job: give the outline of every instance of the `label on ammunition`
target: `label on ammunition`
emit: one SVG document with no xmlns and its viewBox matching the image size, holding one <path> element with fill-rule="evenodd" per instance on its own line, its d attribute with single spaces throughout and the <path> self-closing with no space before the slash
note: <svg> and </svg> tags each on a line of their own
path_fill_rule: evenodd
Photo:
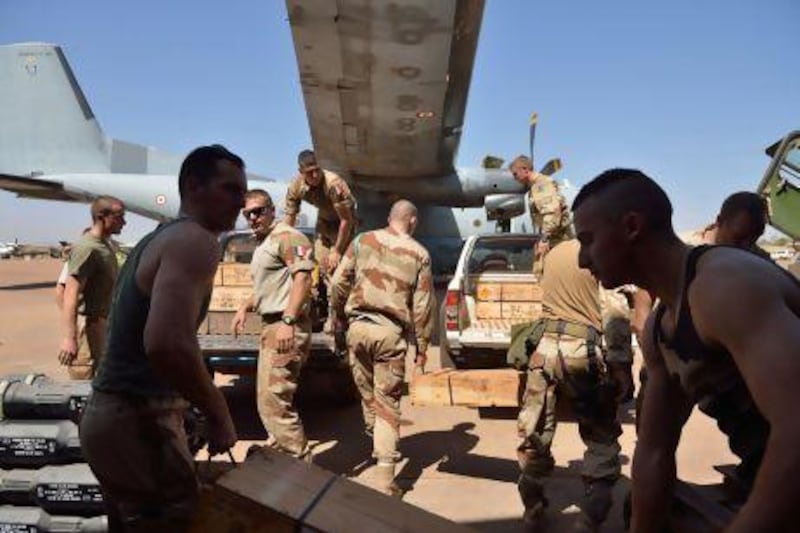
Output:
<svg viewBox="0 0 800 533">
<path fill-rule="evenodd" d="M 103 503 L 103 497 L 99 486 L 95 485 L 83 485 L 76 483 L 48 483 L 37 485 L 36 492 L 37 501 L 40 505 L 46 502 L 54 503 L 59 502 Z"/>
<path fill-rule="evenodd" d="M 0 437 L 0 458 L 5 457 L 43 457 L 55 454 L 57 447 L 56 440 L 44 437 Z"/>
<path fill-rule="evenodd" d="M 2 522 L 2 518 L 0 518 L 0 533 L 39 533 L 39 529 L 35 525 L 18 524 L 14 524 L 6 523 Z"/>
</svg>

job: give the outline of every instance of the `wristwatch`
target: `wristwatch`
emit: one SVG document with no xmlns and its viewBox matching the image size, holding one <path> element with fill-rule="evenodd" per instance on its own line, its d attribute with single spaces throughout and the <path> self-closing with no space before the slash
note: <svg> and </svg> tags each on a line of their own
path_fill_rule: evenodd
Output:
<svg viewBox="0 0 800 533">
<path fill-rule="evenodd" d="M 295 325 L 297 321 L 297 318 L 289 315 L 283 315 L 281 319 L 283 323 L 287 324 L 288 325 Z"/>
</svg>

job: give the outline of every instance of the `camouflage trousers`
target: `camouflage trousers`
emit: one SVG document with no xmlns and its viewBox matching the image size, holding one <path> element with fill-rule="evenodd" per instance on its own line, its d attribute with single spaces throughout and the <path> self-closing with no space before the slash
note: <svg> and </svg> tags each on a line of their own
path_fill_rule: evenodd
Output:
<svg viewBox="0 0 800 533">
<path fill-rule="evenodd" d="M 88 380 L 92 379 L 105 350 L 106 332 L 106 319 L 102 317 L 87 317 L 83 315 L 78 315 L 78 351 L 74 360 L 68 365 L 67 370 L 70 379 L 77 380 Z"/>
<path fill-rule="evenodd" d="M 522 406 L 518 418 L 518 432 L 522 441 L 518 448 L 518 456 L 522 472 L 519 483 L 519 490 L 527 510 L 545 499 L 539 479 L 549 474 L 554 464 L 551 448 L 556 428 L 556 400 L 567 400 L 571 403 L 578 422 L 580 435 L 586 446 L 583 461 L 582 475 L 588 484 L 598 480 L 613 482 L 620 476 L 620 466 L 618 437 L 622 431 L 616 416 L 616 406 L 612 388 L 608 386 L 606 371 L 599 348 L 595 357 L 589 357 L 586 340 L 570 336 L 545 333 L 530 360 Z"/>
<path fill-rule="evenodd" d="M 606 360 L 611 363 L 626 363 L 630 364 L 633 362 L 632 333 L 630 319 L 630 309 L 626 296 L 618 289 L 609 290 L 601 287 L 600 292 L 600 299 L 602 315 L 604 341 L 606 352 Z"/>
<path fill-rule="evenodd" d="M 310 458 L 310 451 L 302 423 L 294 404 L 294 399 L 301 370 L 309 355 L 311 339 L 311 325 L 309 317 L 301 317 L 295 325 L 295 338 L 294 347 L 286 353 L 279 353 L 277 349 L 276 332 L 282 323 L 279 319 L 269 322 L 265 321 L 261 335 L 261 342 L 257 370 L 257 409 L 262 422 L 269 435 L 266 445 L 296 457 L 306 459 Z"/>
<path fill-rule="evenodd" d="M 398 450 L 400 419 L 400 404 L 405 371 L 405 358 L 408 346 L 403 334 L 397 327 L 380 324 L 366 320 L 356 320 L 350 323 L 347 335 L 347 340 L 354 379 L 362 399 L 362 410 L 367 431 L 373 434 L 373 456 L 381 463 L 395 463 L 400 457 Z"/>
<path fill-rule="evenodd" d="M 189 403 L 179 398 L 161 398 L 139 397 L 94 391 L 89 398 L 80 422 L 80 438 L 83 454 L 100 484 L 109 517 L 110 531 L 153 532 L 168 531 L 180 532 L 188 529 L 197 506 L 199 491 L 192 454 L 189 449 L 183 423 L 183 414 Z"/>
</svg>

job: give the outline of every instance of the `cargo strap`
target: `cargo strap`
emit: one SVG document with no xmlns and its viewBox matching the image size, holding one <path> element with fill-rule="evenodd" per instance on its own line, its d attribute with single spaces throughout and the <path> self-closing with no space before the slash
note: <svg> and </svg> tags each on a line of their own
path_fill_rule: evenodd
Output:
<svg viewBox="0 0 800 533">
<path fill-rule="evenodd" d="M 545 319 L 545 332 L 550 333 L 555 333 L 561 335 L 567 335 L 578 338 L 584 339 L 596 345 L 600 345 L 602 337 L 599 331 L 593 327 L 561 320 Z"/>
</svg>

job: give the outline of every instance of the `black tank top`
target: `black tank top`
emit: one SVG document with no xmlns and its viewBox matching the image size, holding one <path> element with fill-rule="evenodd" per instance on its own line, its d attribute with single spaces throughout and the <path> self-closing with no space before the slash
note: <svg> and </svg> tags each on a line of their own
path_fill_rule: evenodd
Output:
<svg viewBox="0 0 800 533">
<path fill-rule="evenodd" d="M 138 396 L 159 397 L 177 397 L 178 393 L 162 380 L 152 367 L 143 347 L 143 334 L 150 308 L 150 296 L 141 291 L 136 281 L 136 275 L 143 251 L 154 238 L 168 227 L 186 221 L 186 219 L 180 219 L 158 226 L 154 231 L 144 237 L 131 252 L 120 273 L 114 289 L 111 312 L 109 319 L 106 351 L 93 382 L 94 389 L 105 392 Z M 210 294 L 205 299 L 197 322 L 198 328 L 205 316 L 210 298 Z"/>
<path fill-rule="evenodd" d="M 688 299 L 688 292 L 697 272 L 697 264 L 702 255 L 719 246 L 699 246 L 690 250 L 687 260 L 680 307 L 678 311 L 676 327 L 671 339 L 667 339 L 663 334 L 661 326 L 666 307 L 660 303 L 656 310 L 654 333 L 655 341 L 667 348 L 662 354 L 669 373 L 678 377 L 685 392 L 697 405 L 702 412 L 715 419 L 720 429 L 728 437 L 731 451 L 743 460 L 737 468 L 737 473 L 741 480 L 749 485 L 753 482 L 765 450 L 769 432 L 769 424 L 757 408 L 739 370 L 729 352 L 723 348 L 710 347 L 703 343 L 694 325 Z"/>
</svg>

